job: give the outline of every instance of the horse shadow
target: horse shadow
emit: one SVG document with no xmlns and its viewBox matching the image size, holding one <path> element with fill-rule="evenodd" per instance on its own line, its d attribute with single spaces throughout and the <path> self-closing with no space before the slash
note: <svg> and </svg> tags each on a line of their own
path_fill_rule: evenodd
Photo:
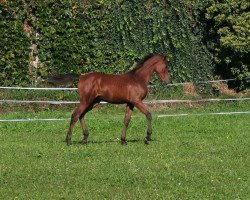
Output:
<svg viewBox="0 0 250 200">
<path fill-rule="evenodd" d="M 72 145 L 81 145 L 96 144 L 110 144 L 115 143 L 119 144 L 122 142 L 119 140 L 97 140 L 99 141 L 95 140 L 89 140 L 87 144 L 83 144 L 82 141 L 72 141 Z M 127 139 L 127 141 L 126 139 L 127 143 L 143 143 L 143 139 Z M 152 142 L 157 141 L 153 139 L 149 142 Z M 65 143 L 65 139 L 64 141 L 61 141 Z"/>
</svg>

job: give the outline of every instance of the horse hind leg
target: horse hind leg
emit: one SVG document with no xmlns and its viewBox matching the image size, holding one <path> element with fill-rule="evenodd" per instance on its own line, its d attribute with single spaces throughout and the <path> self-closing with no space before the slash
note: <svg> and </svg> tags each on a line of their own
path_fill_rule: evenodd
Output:
<svg viewBox="0 0 250 200">
<path fill-rule="evenodd" d="M 85 120 L 83 116 L 80 116 L 79 120 L 80 118 L 81 127 L 82 125 L 83 135 L 82 144 L 87 144 L 88 140 L 89 133 Z"/>
<path fill-rule="evenodd" d="M 126 109 L 126 111 L 124 121 L 124 127 L 122 131 L 121 138 L 121 143 L 122 145 L 126 145 L 127 143 L 126 138 L 126 134 L 130 120 L 131 120 L 131 116 L 133 111 L 134 105 L 130 104 L 127 104 Z"/>
<path fill-rule="evenodd" d="M 71 117 L 71 120 L 70 124 L 66 137 L 66 141 L 67 145 L 71 145 L 71 140 L 73 132 L 73 129 L 75 124 L 78 120 L 82 113 L 83 113 L 87 106 L 85 105 L 80 105 L 73 113 Z"/>
</svg>

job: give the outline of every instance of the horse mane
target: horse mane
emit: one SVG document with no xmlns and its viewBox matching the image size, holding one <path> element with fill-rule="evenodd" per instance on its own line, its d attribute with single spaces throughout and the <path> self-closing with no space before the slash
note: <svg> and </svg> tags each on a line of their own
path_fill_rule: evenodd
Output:
<svg viewBox="0 0 250 200">
<path fill-rule="evenodd" d="M 135 68 L 130 71 L 130 72 L 134 73 L 132 72 L 135 72 L 143 66 L 146 61 L 155 56 L 160 56 L 162 55 L 150 54 L 146 56 L 144 58 L 138 62 Z"/>
</svg>

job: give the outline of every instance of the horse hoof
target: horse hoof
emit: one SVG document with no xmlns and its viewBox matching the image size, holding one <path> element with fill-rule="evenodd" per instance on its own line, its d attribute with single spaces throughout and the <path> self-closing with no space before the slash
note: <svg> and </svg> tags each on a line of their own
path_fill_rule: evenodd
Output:
<svg viewBox="0 0 250 200">
<path fill-rule="evenodd" d="M 87 140 L 82 140 L 82 142 L 80 142 L 84 145 L 88 143 Z"/>
<path fill-rule="evenodd" d="M 144 140 L 144 144 L 149 145 L 149 141 L 146 137 Z"/>
<path fill-rule="evenodd" d="M 122 145 L 127 145 L 127 141 L 123 140 L 121 142 Z"/>
</svg>

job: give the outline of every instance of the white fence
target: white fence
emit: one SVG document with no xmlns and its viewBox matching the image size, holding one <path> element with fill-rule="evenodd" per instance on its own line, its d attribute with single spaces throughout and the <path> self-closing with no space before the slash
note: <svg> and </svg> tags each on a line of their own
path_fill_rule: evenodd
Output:
<svg viewBox="0 0 250 200">
<path fill-rule="evenodd" d="M 217 115 L 235 115 L 250 114 L 250 111 L 244 111 L 240 112 L 223 112 L 205 113 L 196 113 L 190 114 L 190 113 L 172 114 L 159 115 L 155 116 L 158 118 L 173 117 L 179 117 L 196 116 L 200 116 Z M 28 118 L 26 119 L 0 119 L 0 122 L 29 122 L 46 121 L 61 121 L 70 120 L 70 118 L 46 118 L 48 119 L 40 118 Z M 112 117 L 114 118 L 118 118 L 117 116 Z M 119 118 L 123 118 L 122 116 Z"/>
<path fill-rule="evenodd" d="M 220 99 L 218 98 L 216 99 L 196 99 L 188 100 L 184 99 L 178 100 L 148 100 L 143 102 L 146 104 L 156 104 L 173 103 L 191 103 L 206 102 L 210 102 L 229 101 L 243 101 L 250 100 L 250 98 L 225 98 Z M 50 100 L 46 101 L 36 100 L 0 100 L 0 103 L 36 103 L 53 104 L 57 105 L 64 104 L 78 104 L 81 102 L 77 101 L 54 101 Z M 102 101 L 101 104 L 106 104 L 107 102 Z"/>
<path fill-rule="evenodd" d="M 187 100 L 189 99 L 171 100 L 152 100 L 144 101 L 144 103 L 149 104 L 175 103 L 188 103 L 209 102 L 231 101 L 245 101 L 250 100 L 250 98 L 246 97 L 247 98 L 223 98 L 201 99 L 195 99 Z M 0 100 L 0 104 L 7 103 L 27 103 L 60 104 L 79 104 L 79 101 L 57 101 L 51 100 L 47 101 L 35 100 Z M 250 111 L 240 111 L 238 112 L 227 112 L 207 113 L 193 114 L 189 114 L 183 113 L 185 114 L 163 115 L 158 115 L 157 117 L 161 118 L 162 117 L 174 117 L 191 116 L 212 115 L 225 115 L 246 114 L 250 114 Z M 19 90 L 46 90 L 67 91 L 73 91 L 78 89 L 76 88 L 48 88 L 26 87 L 0 87 L 0 89 Z M 37 121 L 55 121 L 70 120 L 67 118 L 61 118 L 57 119 L 53 118 L 49 119 L 40 119 L 34 118 L 36 119 L 0 119 L 0 122 L 25 122 L 30 121 L 28 122 Z M 207 83 L 226 82 L 236 80 L 234 79 L 227 79 L 225 80 L 217 80 L 207 81 L 197 82 L 200 83 Z M 185 83 L 177 83 L 166 85 L 169 86 L 175 86 L 189 84 L 191 83 L 187 82 Z M 106 102 L 101 102 L 101 104 L 106 104 Z"/>
<path fill-rule="evenodd" d="M 8 87 L 0 86 L 0 89 L 4 89 L 19 90 L 52 90 L 61 91 L 65 91 L 69 90 L 67 91 L 77 90 L 77 88 L 56 88 L 48 87 L 50 88 L 46 87 L 48 88 L 42 87 L 43 88 L 35 87 L 18 87 L 12 86 L 14 87 Z M 196 82 L 196 84 L 201 84 L 212 83 L 227 82 L 231 81 L 235 81 L 237 79 L 226 79 L 224 80 L 216 80 L 204 81 Z M 192 84 L 192 82 L 184 82 L 182 83 L 174 83 L 166 85 L 166 87 L 173 86 L 183 85 L 188 84 Z M 246 78 L 244 79 L 249 80 L 250 78 Z"/>
</svg>

